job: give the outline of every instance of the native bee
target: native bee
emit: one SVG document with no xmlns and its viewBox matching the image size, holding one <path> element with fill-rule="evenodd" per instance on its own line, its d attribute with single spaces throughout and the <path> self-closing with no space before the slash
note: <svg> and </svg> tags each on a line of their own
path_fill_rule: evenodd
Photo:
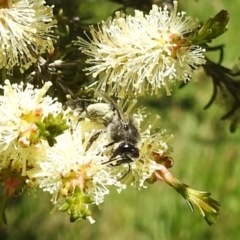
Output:
<svg viewBox="0 0 240 240">
<path fill-rule="evenodd" d="M 80 115 L 80 120 L 86 117 L 93 121 L 103 124 L 106 128 L 105 130 L 101 130 L 94 134 L 90 139 L 86 148 L 86 150 L 90 148 L 92 143 L 97 140 L 100 135 L 104 132 L 108 135 L 111 140 L 111 142 L 104 147 L 107 149 L 112 146 L 112 152 L 110 157 L 108 161 L 101 163 L 104 164 L 108 164 L 111 166 L 118 166 L 122 164 L 128 164 L 128 171 L 122 178 L 126 176 L 129 172 L 131 168 L 130 163 L 135 161 L 139 156 L 139 150 L 138 145 L 140 141 L 140 134 L 136 125 L 133 118 L 127 114 L 123 112 L 114 100 L 103 92 L 96 92 L 97 95 L 103 99 L 106 103 L 92 102 L 91 104 L 87 103 L 86 108 Z"/>
<path fill-rule="evenodd" d="M 132 163 L 135 159 L 139 157 L 139 153 L 138 144 L 140 140 L 140 134 L 137 128 L 134 123 L 133 119 L 122 111 L 120 109 L 114 100 L 108 96 L 102 93 L 98 93 L 105 101 L 109 103 L 113 113 L 112 117 L 106 126 L 107 133 L 113 141 L 105 147 L 113 146 L 113 152 L 108 162 L 115 162 L 115 165 L 119 165 L 125 163 Z"/>
</svg>

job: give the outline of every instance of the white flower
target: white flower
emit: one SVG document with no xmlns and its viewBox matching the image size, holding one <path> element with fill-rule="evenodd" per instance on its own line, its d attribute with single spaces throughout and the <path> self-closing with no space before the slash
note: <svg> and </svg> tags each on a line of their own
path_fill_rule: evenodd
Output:
<svg viewBox="0 0 240 240">
<path fill-rule="evenodd" d="M 144 16 L 143 12 L 136 10 L 134 16 L 125 16 L 117 11 L 115 19 L 110 18 L 99 25 L 98 29 L 90 28 L 91 40 L 89 42 L 79 37 L 76 44 L 80 46 L 81 51 L 90 57 L 86 62 L 93 66 L 86 68 L 87 72 L 95 78 L 99 75 L 98 85 L 98 89 L 105 90 L 111 95 L 116 95 L 123 98 L 130 95 L 135 97 L 148 94 L 160 94 L 160 89 L 164 88 L 169 96 L 171 92 L 171 85 L 178 81 L 186 81 L 190 80 L 193 70 L 205 63 L 204 54 L 205 50 L 198 46 L 192 44 L 187 39 L 187 34 L 197 29 L 199 23 L 191 18 L 185 16 L 184 12 L 177 13 L 177 1 L 174 1 L 174 10 L 170 14 L 166 7 L 162 9 L 154 5 L 149 14 Z"/>
<path fill-rule="evenodd" d="M 130 185 L 134 186 L 138 188 L 146 188 L 145 184 L 146 180 L 150 178 L 158 170 L 162 168 L 161 163 L 156 162 L 154 155 L 158 154 L 157 155 L 161 157 L 167 156 L 171 152 L 171 148 L 167 144 L 168 141 L 173 138 L 173 135 L 167 135 L 165 129 L 152 135 L 152 125 L 148 125 L 147 129 L 141 132 L 141 143 L 139 146 L 140 151 L 140 155 L 139 159 L 131 164 L 131 175 L 127 181 L 129 181 Z"/>
<path fill-rule="evenodd" d="M 16 65 L 22 68 L 27 69 L 32 63 L 36 62 L 39 55 L 47 51 L 53 51 L 53 47 L 51 38 L 52 36 L 53 28 L 57 22 L 51 18 L 53 18 L 52 12 L 52 8 L 44 5 L 46 1 L 38 0 L 3 0 L 0 4 L 0 69 L 3 68 L 10 69 Z"/>
<path fill-rule="evenodd" d="M 73 127 L 56 138 L 57 142 L 53 147 L 46 150 L 46 159 L 37 162 L 39 166 L 27 172 L 28 177 L 35 180 L 42 189 L 51 193 L 54 204 L 58 205 L 62 203 L 63 199 L 74 195 L 75 187 L 79 187 L 84 194 L 92 199 L 93 203 L 98 205 L 103 202 L 106 194 L 109 194 L 109 186 L 115 186 L 119 192 L 125 189 L 129 185 L 139 188 L 145 187 L 144 183 L 159 167 L 153 157 L 153 151 L 162 154 L 169 151 L 166 141 L 169 139 L 162 133 L 152 135 L 150 125 L 141 135 L 142 139 L 139 145 L 140 151 L 140 155 L 139 159 L 135 159 L 130 163 L 114 165 L 114 162 L 108 162 L 113 153 L 113 148 L 112 140 L 109 136 L 103 123 L 98 123 L 94 120 L 86 118 L 80 122 L 72 118 L 73 122 Z M 144 117 L 139 113 L 133 117 L 137 117 L 136 122 L 140 123 Z"/>
<path fill-rule="evenodd" d="M 4 90 L 4 95 L 0 97 L 0 157 L 0 169 L 6 168 L 11 165 L 11 169 L 17 172 L 21 171 L 24 176 L 28 165 L 31 169 L 39 159 L 42 159 L 45 154 L 45 149 L 49 144 L 36 140 L 37 127 L 35 124 L 36 121 L 40 121 L 50 113 L 56 115 L 62 111 L 62 104 L 48 96 L 44 96 L 52 84 L 48 82 L 40 89 L 34 89 L 33 85 L 27 84 L 25 89 L 23 83 L 19 84 L 10 84 L 9 80 L 5 80 L 5 85 L 0 87 Z"/>
<path fill-rule="evenodd" d="M 109 193 L 108 187 L 114 185 L 121 187 L 122 183 L 118 182 L 118 174 L 112 172 L 112 167 L 104 163 L 108 161 L 110 157 L 110 152 L 106 151 L 106 145 L 110 142 L 105 132 L 97 138 L 98 139 L 89 144 L 91 137 L 99 131 L 93 127 L 96 125 L 88 120 L 83 120 L 74 127 L 74 131 L 66 131 L 61 135 L 57 137 L 57 143 L 52 148 L 48 148 L 46 154 L 46 158 L 38 162 L 39 167 L 28 172 L 28 176 L 35 179 L 39 184 L 40 188 L 51 193 L 53 196 L 52 200 L 55 204 L 61 202 L 62 197 L 67 197 L 70 193 L 69 187 L 74 191 L 75 186 L 78 186 L 83 190 L 86 195 L 91 197 L 97 205 L 103 202 L 105 195 Z M 88 132 L 89 124 L 92 130 Z"/>
</svg>

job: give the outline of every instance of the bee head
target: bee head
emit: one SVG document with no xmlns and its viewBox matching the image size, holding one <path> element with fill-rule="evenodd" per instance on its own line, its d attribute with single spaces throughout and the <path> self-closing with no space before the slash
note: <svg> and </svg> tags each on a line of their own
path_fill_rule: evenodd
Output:
<svg viewBox="0 0 240 240">
<path fill-rule="evenodd" d="M 113 141 L 117 142 L 124 141 L 131 142 L 132 144 L 136 144 L 139 142 L 140 136 L 138 130 L 133 123 L 132 119 L 130 118 L 127 119 L 127 121 L 126 122 L 126 117 L 124 120 L 118 118 L 117 114 L 113 119 L 111 123 L 109 124 L 108 129 L 109 134 Z"/>
<path fill-rule="evenodd" d="M 140 154 L 139 153 L 139 149 L 130 143 L 125 142 L 121 142 L 115 149 L 111 158 L 109 162 L 115 161 L 116 162 L 115 166 L 120 165 L 124 163 L 128 163 L 132 162 L 137 158 L 138 158 Z"/>
</svg>

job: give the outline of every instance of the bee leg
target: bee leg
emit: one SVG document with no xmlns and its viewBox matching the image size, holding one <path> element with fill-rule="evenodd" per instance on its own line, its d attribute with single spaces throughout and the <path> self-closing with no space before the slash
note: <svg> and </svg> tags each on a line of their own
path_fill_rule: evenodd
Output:
<svg viewBox="0 0 240 240">
<path fill-rule="evenodd" d="M 132 159 L 125 155 L 119 156 L 120 155 L 115 156 L 114 153 L 111 158 L 107 161 L 102 163 L 103 164 L 110 165 L 108 166 L 114 167 L 127 163 L 128 165 L 128 169 L 126 173 L 124 173 L 124 175 L 119 178 L 118 181 L 122 180 L 124 178 L 129 174 L 131 170 L 131 166 L 130 164 L 132 161 Z"/>
<path fill-rule="evenodd" d="M 103 147 L 107 148 L 111 146 L 114 145 L 115 142 L 112 142 L 108 144 Z"/>
<path fill-rule="evenodd" d="M 128 169 L 126 173 L 124 173 L 124 175 L 119 178 L 118 181 L 122 180 L 124 178 L 130 173 L 131 169 L 131 167 L 129 159 L 125 159 L 124 163 L 123 161 L 123 159 L 121 159 L 121 162 L 119 162 L 114 158 L 111 157 L 108 161 L 101 163 L 104 164 L 108 165 L 109 163 L 109 166 L 114 167 L 121 165 L 121 164 L 126 163 L 128 164 Z M 113 162 L 116 162 L 114 165 Z"/>
<path fill-rule="evenodd" d="M 130 163 L 128 161 L 128 171 L 122 176 L 117 180 L 119 181 L 123 179 L 130 173 L 131 169 Z"/>
<path fill-rule="evenodd" d="M 114 152 L 108 161 L 101 163 L 104 164 L 108 164 L 112 166 L 118 166 L 125 163 L 131 163 L 133 161 L 130 157 L 125 154 L 120 155 L 118 152 Z M 105 146 L 108 147 L 114 144 L 114 143 L 115 142 L 111 143 Z M 115 161 L 115 165 L 114 163 Z"/>
<path fill-rule="evenodd" d="M 92 136 L 90 138 L 86 147 L 85 151 L 87 151 L 91 146 L 94 141 L 97 140 L 97 139 L 102 132 L 103 131 L 99 131 Z"/>
</svg>

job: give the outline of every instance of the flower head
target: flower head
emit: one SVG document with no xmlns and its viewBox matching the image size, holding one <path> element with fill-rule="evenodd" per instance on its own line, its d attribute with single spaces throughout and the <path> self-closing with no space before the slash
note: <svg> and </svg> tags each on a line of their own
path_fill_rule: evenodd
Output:
<svg viewBox="0 0 240 240">
<path fill-rule="evenodd" d="M 77 42 L 81 51 L 90 57 L 86 62 L 93 65 L 85 69 L 95 78 L 99 75 L 98 89 L 105 90 L 111 95 L 116 95 L 124 98 L 127 94 L 135 97 L 148 94 L 159 94 L 159 90 L 164 88 L 169 96 L 171 89 L 171 85 L 178 81 L 188 81 L 191 77 L 193 70 L 205 63 L 204 54 L 204 49 L 191 43 L 187 38 L 188 34 L 195 31 L 199 26 L 198 22 L 189 17 L 186 17 L 184 12 L 177 13 L 177 1 L 174 1 L 174 9 L 171 14 L 166 8 L 159 8 L 154 4 L 149 14 L 144 16 L 143 12 L 136 10 L 134 16 L 126 16 L 117 12 L 114 19 L 110 18 L 105 22 L 103 21 L 96 30 L 92 26 L 90 31 L 92 40 L 89 42 L 79 37 Z"/>
<path fill-rule="evenodd" d="M 0 4 L 0 68 L 10 69 L 14 66 L 17 65 L 26 70 L 32 63 L 36 62 L 39 55 L 47 51 L 52 51 L 53 48 L 51 36 L 52 29 L 56 23 L 53 19 L 52 8 L 44 5 L 45 1 L 41 0 L 3 0 Z"/>
<path fill-rule="evenodd" d="M 114 187 L 120 192 L 129 186 L 133 186 L 140 189 L 145 187 L 145 181 L 152 176 L 155 171 L 160 168 L 152 156 L 152 150 L 156 151 L 160 154 L 170 151 L 165 141 L 169 139 L 162 133 L 151 135 L 151 125 L 146 129 L 140 130 L 141 140 L 138 145 L 139 151 L 139 157 L 126 161 L 125 157 L 124 152 L 118 152 L 116 160 L 110 161 L 116 148 L 117 142 L 114 143 L 109 134 L 107 127 L 96 117 L 96 113 L 102 115 L 101 110 L 105 109 L 109 112 L 109 108 L 104 108 L 103 104 L 95 103 L 87 109 L 94 109 L 95 104 L 97 107 L 95 114 L 88 113 L 88 116 L 95 116 L 96 118 L 87 117 L 75 120 L 75 116 L 70 117 L 73 127 L 56 138 L 56 143 L 53 147 L 46 149 L 46 158 L 38 162 L 38 166 L 27 171 L 27 176 L 35 181 L 43 190 L 51 193 L 53 203 L 62 211 L 67 211 L 72 221 L 88 218 L 90 214 L 89 208 L 91 204 L 99 205 L 104 201 L 105 195 L 109 194 L 109 187 Z M 141 113 L 137 113 L 133 117 L 137 125 L 141 124 L 144 117 Z M 104 109 L 98 109 L 101 105 Z"/>
<path fill-rule="evenodd" d="M 38 160 L 44 158 L 46 149 L 48 145 L 47 141 L 43 138 L 42 133 L 36 123 L 39 122 L 43 122 L 51 113 L 55 116 L 62 112 L 62 105 L 52 98 L 48 96 L 44 96 L 52 83 L 48 82 L 40 89 L 34 89 L 33 85 L 29 84 L 24 88 L 23 83 L 19 84 L 10 84 L 9 80 L 5 80 L 5 85 L 0 87 L 4 90 L 4 95 L 0 97 L 0 112 L 1 116 L 0 123 L 0 155 L 1 159 L 0 164 L 0 170 L 9 168 L 16 173 L 22 172 L 25 177 L 27 168 L 33 168 Z M 55 125 L 54 129 L 58 129 Z"/>
<path fill-rule="evenodd" d="M 188 204 L 191 210 L 197 209 L 198 213 L 204 218 L 206 222 L 210 225 L 214 224 L 219 216 L 220 208 L 220 203 L 210 197 L 211 195 L 210 193 L 202 191 L 199 191 L 191 188 L 187 185 L 183 183 L 182 183 L 177 179 L 168 171 L 166 167 L 162 165 L 162 168 L 155 172 L 155 175 L 158 180 L 164 181 L 172 187 L 179 193 L 181 194 Z"/>
</svg>

